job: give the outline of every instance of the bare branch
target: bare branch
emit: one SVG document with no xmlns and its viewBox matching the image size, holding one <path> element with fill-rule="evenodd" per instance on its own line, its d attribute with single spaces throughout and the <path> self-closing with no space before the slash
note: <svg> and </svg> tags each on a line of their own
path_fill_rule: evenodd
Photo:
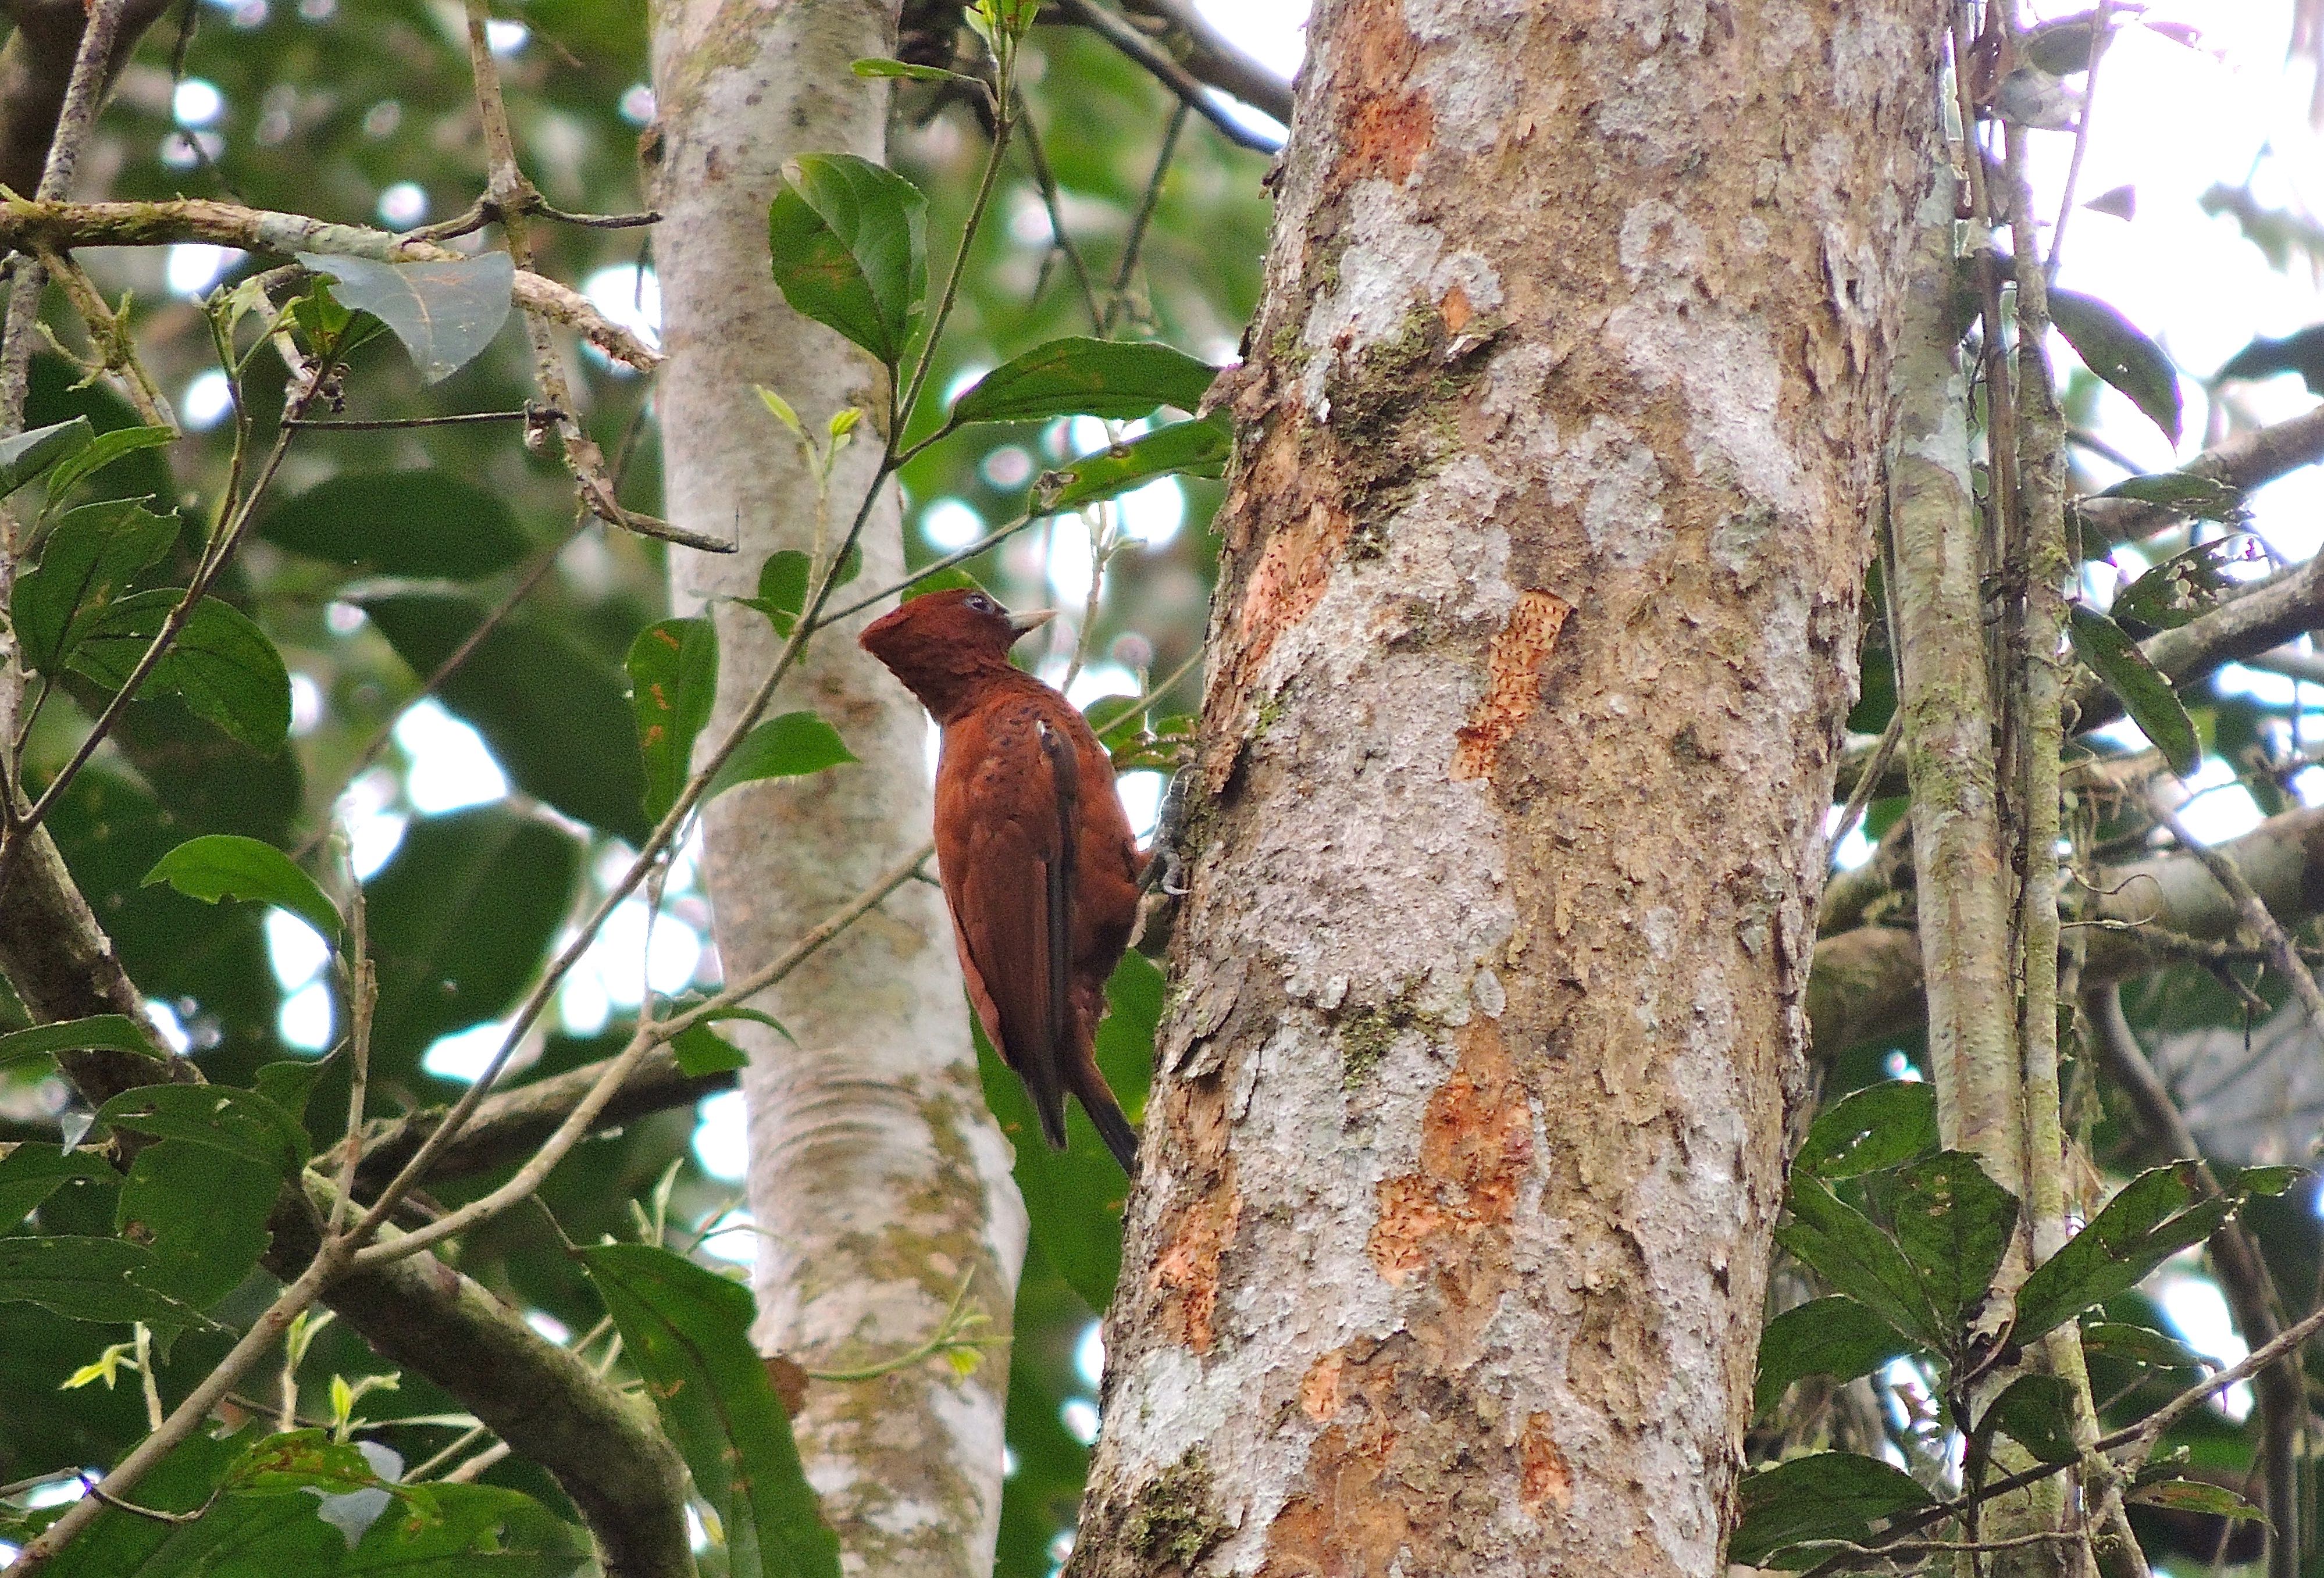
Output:
<svg viewBox="0 0 2324 1578">
<path fill-rule="evenodd" d="M 180 242 L 204 242 L 286 257 L 305 250 L 388 261 L 457 261 L 466 255 L 447 248 L 374 229 L 206 199 L 176 199 L 163 202 L 79 204 L 0 200 L 0 246 L 162 245 Z M 606 317 L 575 289 L 526 271 L 519 271 L 514 282 L 514 303 L 528 313 L 541 314 L 581 334 L 607 354 L 643 372 L 659 364 L 661 354 Z"/>
<path fill-rule="evenodd" d="M 1058 0 L 1057 14 L 1090 28 L 1157 79 L 1192 110 L 1212 123 L 1230 142 L 1259 152 L 1279 152 L 1279 144 L 1243 125 L 1206 93 L 1202 80 L 1137 28 L 1094 0 Z"/>
</svg>

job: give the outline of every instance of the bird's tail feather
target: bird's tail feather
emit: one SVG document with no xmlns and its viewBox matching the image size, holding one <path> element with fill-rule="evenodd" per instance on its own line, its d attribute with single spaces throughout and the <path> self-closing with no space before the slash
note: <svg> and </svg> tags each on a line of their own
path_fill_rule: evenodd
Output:
<svg viewBox="0 0 2324 1578">
<path fill-rule="evenodd" d="M 1076 1091 L 1085 1110 L 1105 1144 L 1126 1174 L 1134 1180 L 1138 1175 L 1138 1150 L 1140 1138 L 1110 1093 L 1102 1088 L 1096 1091 L 1084 1090 Z"/>
</svg>

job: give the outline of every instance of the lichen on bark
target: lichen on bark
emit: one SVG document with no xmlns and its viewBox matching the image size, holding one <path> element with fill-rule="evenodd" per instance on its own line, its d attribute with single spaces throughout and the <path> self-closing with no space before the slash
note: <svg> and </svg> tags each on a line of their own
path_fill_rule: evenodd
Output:
<svg viewBox="0 0 2324 1578">
<path fill-rule="evenodd" d="M 1789 1097 L 1800 1090 L 1806 977 L 1838 730 L 1853 687 L 1857 614 L 1904 241 L 1935 141 L 1934 5 L 1562 7 L 1405 0 L 1325 0 L 1314 21 L 1251 365 L 1239 378 L 1199 765 L 1206 803 L 1148 1116 L 1148 1151 L 1109 1332 L 1103 1426 L 1071 1571 L 1078 1578 L 1148 1573 L 1137 1509 L 1194 1447 L 1207 1453 L 1203 1573 L 1713 1573 L 1738 1454 Z"/>
</svg>

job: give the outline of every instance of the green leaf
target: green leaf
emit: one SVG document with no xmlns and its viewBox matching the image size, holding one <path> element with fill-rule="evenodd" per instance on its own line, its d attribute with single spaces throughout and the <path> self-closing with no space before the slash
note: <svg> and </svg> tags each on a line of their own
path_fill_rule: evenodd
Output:
<svg viewBox="0 0 2324 1578">
<path fill-rule="evenodd" d="M 463 664 L 440 683 L 436 692 L 444 705 L 478 729 L 515 786 L 572 817 L 641 846 L 651 829 L 644 814 L 645 773 L 624 679 L 613 667 L 548 623 L 520 618 L 503 620 L 483 637 Z M 431 674 L 466 641 L 486 617 L 485 606 L 472 599 L 416 592 L 363 599 L 361 606 L 402 659 L 419 676 Z"/>
<path fill-rule="evenodd" d="M 739 1005 L 717 1010 L 672 1040 L 670 1048 L 684 1074 L 696 1078 L 740 1069 L 747 1064 L 747 1055 L 709 1028 L 722 1022 L 741 1020 L 756 1023 L 776 1032 L 788 1041 L 793 1040 L 786 1027 L 775 1017 L 761 1010 Z M 672 1016 L 695 1007 L 698 999 L 690 995 L 670 1004 Z"/>
<path fill-rule="evenodd" d="M 869 57 L 853 60 L 851 69 L 857 77 L 870 79 L 901 78 L 929 82 L 957 82 L 982 88 L 986 86 L 981 79 L 965 74 L 932 66 L 910 63 L 889 58 Z"/>
<path fill-rule="evenodd" d="M 12 492 L 94 441 L 94 430 L 88 417 L 78 415 L 68 420 L 0 438 L 0 499 Z"/>
<path fill-rule="evenodd" d="M 2043 1463 L 2061 1464 L 2078 1462 L 2081 1454 L 2074 1437 L 2076 1408 L 2072 1390 L 2062 1378 L 2043 1374 L 2024 1374 L 2015 1378 L 1989 1407 L 1977 1427 L 1977 1436 L 1988 1441 L 1997 1430 L 2010 1436 Z"/>
<path fill-rule="evenodd" d="M 2199 1162 L 2180 1161 L 2143 1173 L 2122 1189 L 2089 1223 L 2055 1254 L 2033 1271 L 2017 1293 L 2015 1339 L 2028 1344 L 2082 1311 L 2130 1288 L 2169 1257 L 2208 1238 L 2233 1213 L 2234 1197 L 2209 1197 Z"/>
<path fill-rule="evenodd" d="M 503 495 L 433 469 L 342 472 L 273 507 L 255 529 L 263 539 L 292 551 L 373 573 L 467 580 L 491 574 L 521 561 L 531 546 Z"/>
<path fill-rule="evenodd" d="M 582 847 L 567 833 L 501 806 L 488 804 L 414 821 L 392 859 L 365 885 L 369 936 L 378 972 L 379 997 L 374 1021 L 374 1058 L 406 1069 L 439 1036 L 494 1018 L 513 1005 L 529 986 L 567 911 L 582 867 Z"/>
<path fill-rule="evenodd" d="M 1130 1185 L 1076 1102 L 1067 1104 L 1067 1151 L 1055 1152 L 1043 1140 L 1037 1115 L 1021 1083 L 991 1050 L 973 1014 L 969 1014 L 983 1090 L 995 1118 L 1015 1148 L 1014 1174 L 1031 1221 L 1034 1239 L 1068 1284 L 1095 1309 L 1106 1308 L 1120 1270 L 1122 1214 Z M 1100 1069 L 1133 1123 L 1143 1111 L 1151 1076 L 1153 1038 L 1162 1008 L 1162 977 L 1157 966 L 1134 950 L 1125 955 L 1107 985 L 1109 1013 L 1100 1027 L 1096 1050 Z"/>
<path fill-rule="evenodd" d="M 1789 1195 L 1790 1219 L 1776 1229 L 1777 1241 L 1840 1291 L 1855 1298 L 1898 1331 L 1930 1348 L 1941 1349 L 1950 1343 L 1955 1334 L 1937 1317 L 1920 1276 L 1895 1243 L 1858 1210 L 1838 1198 L 1822 1181 L 1811 1173 L 1794 1173 Z"/>
<path fill-rule="evenodd" d="M 2042 23 L 2027 30 L 2020 43 L 2025 59 L 2038 69 L 2057 77 L 2089 70 L 2099 41 L 2097 13 L 2088 12 Z"/>
<path fill-rule="evenodd" d="M 2212 1367 L 2213 1362 L 2177 1340 L 2152 1328 L 2128 1324 L 2099 1321 L 2082 1326 L 2080 1339 L 2089 1356 L 2146 1368 L 2172 1372 L 2195 1371 Z"/>
<path fill-rule="evenodd" d="M 764 779 L 804 775 L 856 759 L 827 722 L 809 711 L 794 711 L 762 722 L 752 729 L 717 774 L 705 796 L 706 801 L 738 785 Z"/>
<path fill-rule="evenodd" d="M 153 1273 L 153 1255 L 145 1246 L 117 1238 L 73 1236 L 0 1238 L 0 1301 L 32 1303 L 70 1319 L 122 1324 L 136 1321 L 173 1328 L 205 1324 L 199 1311 L 145 1284 L 140 1280 Z"/>
<path fill-rule="evenodd" d="M 716 693 L 718 653 L 715 627 L 707 618 L 665 619 L 643 629 L 632 643 L 626 662 L 645 776 L 644 813 L 656 824 L 669 812 L 689 777 L 694 741 L 709 720 Z"/>
<path fill-rule="evenodd" d="M 227 1468 L 221 1483 L 229 1491 L 271 1491 L 302 1489 L 345 1491 L 384 1484 L 357 1445 L 351 1442 L 335 1443 L 318 1427 L 272 1435 L 254 1442 Z"/>
<path fill-rule="evenodd" d="M 611 1243 L 578 1250 L 577 1256 L 603 1299 L 669 1433 L 692 1472 L 696 1491 L 715 1514 L 725 1536 L 729 1573 L 839 1578 L 839 1548 L 804 1477 L 788 1421 L 748 1335 L 754 1307 L 748 1290 L 667 1250 L 639 1244 Z"/>
<path fill-rule="evenodd" d="M 565 1578 L 587 1553 L 578 1532 L 521 1493 L 497 1487 L 434 1484 L 394 1487 L 392 1507 L 366 1523 L 325 1521 L 327 1502 L 316 1492 L 377 1494 L 382 1483 L 355 1445 L 326 1444 L 314 1430 L 271 1436 L 255 1425 L 235 1436 L 218 1439 L 198 1432 L 170 1454 L 138 1486 L 139 1505 L 199 1517 L 165 1522 L 108 1507 L 42 1572 L 45 1578 Z"/>
<path fill-rule="evenodd" d="M 155 1563 L 164 1546 L 180 1546 L 191 1540 L 209 1541 L 228 1519 L 216 1517 L 221 1507 L 190 1525 L 174 1525 L 108 1506 L 42 1570 L 43 1578 L 143 1578 L 171 1572 L 176 1564 Z M 255 1424 L 237 1436 L 216 1437 L 198 1430 L 173 1449 L 140 1481 L 134 1500 L 138 1506 L 172 1513 L 190 1513 L 208 1505 L 227 1466 L 247 1442 L 263 1433 Z M 306 1521 L 319 1525 L 309 1509 Z M 335 1542 L 337 1534 L 322 1527 Z"/>
<path fill-rule="evenodd" d="M 2239 524 L 2248 515 L 2241 491 L 2215 480 L 2185 472 L 2167 472 L 2128 478 L 2104 490 L 2098 497 L 2119 497 L 2153 505 L 2187 518 Z"/>
<path fill-rule="evenodd" d="M 1198 406 L 1218 370 L 1167 345 L 1148 342 L 1121 342 L 1070 336 L 1052 341 L 1014 358 L 985 376 L 954 402 L 949 420 L 954 425 L 985 422 L 1037 420 L 1079 414 L 1113 419 L 1142 418 L 1166 404 L 1192 413 Z"/>
<path fill-rule="evenodd" d="M 797 550 L 781 550 L 770 555 L 761 570 L 757 597 L 740 601 L 768 617 L 778 637 L 788 637 L 805 605 L 812 567 L 809 555 Z"/>
<path fill-rule="evenodd" d="M 354 1550 L 345 1553 L 335 1571 L 340 1578 L 566 1578 L 589 1556 L 589 1543 L 582 1532 L 521 1492 L 491 1485 L 426 1484 L 398 1488 L 396 1509 L 372 1521 Z M 313 1497 L 293 1491 L 290 1498 L 312 1505 Z M 297 1570 L 278 1566 L 270 1571 L 287 1573 Z"/>
<path fill-rule="evenodd" d="M 1754 1400 L 1754 1411 L 1764 1412 L 1775 1405 L 1792 1382 L 1806 1375 L 1823 1374 L 1843 1382 L 1871 1372 L 1908 1352 L 1912 1345 L 1891 1326 L 1857 1301 L 1837 1295 L 1816 1298 L 1778 1315 L 1767 1323 L 1761 1339 Z"/>
<path fill-rule="evenodd" d="M 1137 438 L 1081 457 L 1038 480 L 1034 493 L 1035 513 L 1059 512 L 1115 497 L 1165 476 L 1182 473 L 1215 478 L 1222 474 L 1232 437 L 1222 424 L 1211 420 L 1193 420 L 1169 425 Z"/>
<path fill-rule="evenodd" d="M 2166 354 L 2112 307 L 2091 297 L 2053 289 L 2047 294 L 2052 321 L 2091 372 L 2126 395 L 2175 445 L 2181 436 L 2181 407 L 2175 371 Z"/>
<path fill-rule="evenodd" d="M 264 1064 L 256 1070 L 254 1080 L 256 1092 L 275 1103 L 296 1122 L 303 1125 L 313 1087 L 330 1063 L 327 1058 L 290 1058 Z"/>
<path fill-rule="evenodd" d="M 1934 1087 L 1925 1082 L 1899 1080 L 1873 1085 L 1842 1096 L 1815 1118 L 1794 1161 L 1794 1168 L 1827 1179 L 1838 1179 L 1893 1167 L 1936 1151 L 1939 1142 Z"/>
<path fill-rule="evenodd" d="M 222 1145 L 177 1137 L 139 1151 L 117 1196 L 115 1231 L 148 1248 L 152 1262 L 138 1277 L 139 1282 L 198 1310 L 207 1310 L 243 1284 L 271 1243 L 266 1224 L 279 1200 L 287 1170 L 278 1162 L 252 1159 L 231 1142 L 250 1140 L 221 1123 Z M 166 1087 L 192 1095 L 222 1090 L 224 1087 Z M 298 1150 L 303 1154 L 306 1136 L 300 1132 Z"/>
<path fill-rule="evenodd" d="M 64 514 L 45 538 L 39 566 L 18 580 L 10 604 L 26 663 L 53 675 L 117 596 L 143 571 L 163 557 L 180 533 L 176 519 L 150 513 L 141 500 L 121 500 L 86 505 Z"/>
<path fill-rule="evenodd" d="M 146 874 L 143 885 L 162 882 L 189 897 L 213 904 L 226 897 L 276 905 L 301 917 L 327 940 L 337 941 L 345 922 L 337 906 L 314 880 L 280 850 L 256 839 L 226 833 L 195 838 L 177 846 Z"/>
<path fill-rule="evenodd" d="M 698 1023 L 679 1033 L 669 1045 L 682 1072 L 691 1078 L 701 1078 L 715 1074 L 736 1071 L 747 1066 L 748 1055 L 713 1031 L 707 1023 Z"/>
<path fill-rule="evenodd" d="M 46 489 L 51 507 L 79 482 L 100 472 L 131 454 L 168 445 L 179 439 L 180 434 L 166 427 L 143 426 L 112 429 L 98 435 L 88 445 L 56 465 L 47 477 Z"/>
<path fill-rule="evenodd" d="M 152 688 L 180 695 L 193 711 L 257 750 L 273 751 L 286 740 L 291 716 L 289 674 L 279 652 L 262 629 L 240 610 L 217 598 L 207 597 L 198 603 L 146 682 Z M 124 597 L 103 611 L 70 655 L 70 666 L 109 689 L 121 689 L 183 594 L 174 589 L 160 589 Z"/>
<path fill-rule="evenodd" d="M 2214 1164 L 2214 1172 L 2223 1192 L 2244 1198 L 2278 1197 L 2310 1173 L 2310 1170 L 2294 1165 L 2267 1165 L 2239 1168 L 2223 1164 Z"/>
<path fill-rule="evenodd" d="M 2152 664 L 2126 632 L 2105 615 L 2078 602 L 2069 605 L 2069 633 L 2076 654 L 2122 701 L 2127 712 L 2162 753 L 2173 771 L 2183 776 L 2194 771 L 2201 757 L 2201 748 L 2194 726 L 2171 682 Z"/>
<path fill-rule="evenodd" d="M 2216 379 L 2261 379 L 2288 372 L 2298 372 L 2310 393 L 2324 393 L 2324 325 L 2313 325 L 2280 338 L 2257 336 L 2230 357 L 2219 369 Z"/>
<path fill-rule="evenodd" d="M 899 602 L 907 602 L 935 592 L 950 590 L 980 590 L 982 584 L 961 567 L 954 565 L 924 576 L 899 593 Z"/>
<path fill-rule="evenodd" d="M 295 1177 L 309 1155 L 309 1141 L 302 1123 L 272 1099 L 254 1090 L 213 1084 L 174 1084 L 143 1087 L 115 1096 L 100 1107 L 96 1117 L 103 1124 L 236 1156 L 272 1170 L 281 1178 Z"/>
<path fill-rule="evenodd" d="M 436 383 L 481 353 L 497 335 L 512 307 L 514 267 L 508 253 L 494 249 L 456 261 L 385 263 L 365 259 L 307 252 L 295 254 L 300 266 L 336 280 L 336 298 L 350 308 L 369 312 L 387 325 L 402 343 L 426 383 Z"/>
<path fill-rule="evenodd" d="M 167 1054 L 154 1045 L 146 1025 L 128 1015 L 108 1014 L 37 1025 L 0 1035 L 0 1068 L 19 1060 L 65 1051 L 88 1050 L 120 1051 L 166 1061 Z"/>
<path fill-rule="evenodd" d="M 2135 620 L 2157 628 L 2176 628 L 2217 606 L 2223 593 L 2233 584 L 2223 567 L 2230 562 L 2246 562 L 2256 556 L 2255 539 L 2239 535 L 2206 543 L 2175 555 L 2147 570 L 2115 597 L 2108 616 L 2116 621 Z"/>
<path fill-rule="evenodd" d="M 926 295 L 926 198 L 908 181 L 879 165 L 849 154 L 800 156 L 786 171 L 785 186 L 770 205 L 769 233 L 774 280 L 793 309 L 835 330 L 895 372 L 900 363 Z"/>
<path fill-rule="evenodd" d="M 1950 1354 L 1987 1299 L 1994 1276 L 2008 1249 L 2019 1214 L 2019 1201 L 1986 1174 L 1973 1155 L 1950 1150 L 1900 1169 L 1880 1196 L 1894 1225 L 1896 1243 L 1914 1270 L 1947 1342 L 1940 1349 Z"/>
<path fill-rule="evenodd" d="M 1874 1536 L 1874 1522 L 1932 1508 L 1935 1499 L 1907 1474 L 1878 1460 L 1849 1453 L 1827 1452 L 1796 1457 L 1742 1478 L 1738 1485 L 1739 1521 L 1729 1545 L 1729 1561 L 1748 1566 L 1809 1566 L 1824 1555 L 1787 1562 L 1769 1561 L 1785 1547 L 1812 1540 L 1843 1540 L 1861 1544 Z"/>
<path fill-rule="evenodd" d="M 109 1179 L 113 1174 L 100 1155 L 87 1150 L 66 1151 L 58 1145 L 27 1141 L 15 1145 L 0 1157 L 0 1234 L 12 1233 L 62 1186 Z"/>
<path fill-rule="evenodd" d="M 2144 1482 L 2125 1495 L 2125 1500 L 2132 1503 L 2241 1520 L 2264 1521 L 2264 1513 L 2242 1496 L 2226 1487 L 2195 1480 L 2181 1478 L 2166 1478 Z"/>
</svg>

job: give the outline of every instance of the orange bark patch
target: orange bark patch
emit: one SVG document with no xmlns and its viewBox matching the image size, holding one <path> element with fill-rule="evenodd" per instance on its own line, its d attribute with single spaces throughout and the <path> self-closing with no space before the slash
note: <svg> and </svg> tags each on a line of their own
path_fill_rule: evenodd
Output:
<svg viewBox="0 0 2324 1578">
<path fill-rule="evenodd" d="M 1434 114 L 1425 93 L 1405 87 L 1417 59 L 1418 47 L 1403 18 L 1401 0 L 1356 0 L 1341 21 L 1339 57 L 1347 63 L 1330 99 L 1351 106 L 1343 121 L 1333 184 L 1341 189 L 1360 178 L 1377 175 L 1400 185 L 1407 179 L 1434 143 Z"/>
<path fill-rule="evenodd" d="M 1305 1491 L 1285 1504 L 1270 1527 L 1262 1578 L 1388 1578 L 1414 1543 L 1414 1528 L 1404 1500 L 1410 1491 L 1388 1473 L 1388 1462 L 1398 1437 L 1377 1418 L 1370 1427 L 1353 1431 L 1336 1424 L 1327 1427 L 1310 1450 Z"/>
<path fill-rule="evenodd" d="M 1455 1033 L 1461 1055 L 1453 1073 L 1432 1096 L 1424 1116 L 1418 1170 L 1379 1185 L 1379 1215 L 1368 1243 L 1368 1256 L 1383 1280 L 1403 1287 L 1424 1267 L 1434 1267 L 1448 1292 L 1471 1292 L 1496 1280 L 1468 1261 L 1502 1255 L 1531 1146 L 1530 1106 L 1493 1021 L 1478 1017 Z"/>
<path fill-rule="evenodd" d="M 1305 513 L 1273 532 L 1248 581 L 1238 612 L 1239 662 L 1247 673 L 1257 670 L 1279 636 L 1303 619 L 1323 598 L 1332 568 L 1351 529 L 1352 519 L 1346 512 L 1318 498 L 1311 502 Z"/>
<path fill-rule="evenodd" d="M 1309 1417 L 1321 1422 L 1329 1420 L 1339 1411 L 1341 1404 L 1340 1385 L 1345 1357 L 1344 1350 L 1335 1349 L 1318 1359 L 1310 1368 L 1301 1383 L 1300 1393 L 1301 1406 Z"/>
<path fill-rule="evenodd" d="M 1153 1275 L 1156 1288 L 1164 1295 L 1158 1322 L 1166 1335 L 1198 1354 L 1208 1353 L 1213 1340 L 1221 1262 L 1239 1224 L 1241 1200 L 1231 1174 L 1209 1195 L 1183 1208 L 1168 1230 Z"/>
<path fill-rule="evenodd" d="M 1574 1492 L 1571 1465 L 1552 1436 L 1547 1414 L 1532 1413 L 1519 1439 L 1520 1473 L 1519 1504 L 1528 1516 L 1538 1518 L 1545 1506 L 1552 1506 L 1558 1514 L 1570 1510 Z"/>
<path fill-rule="evenodd" d="M 1572 606 L 1555 595 L 1540 590 L 1523 591 L 1501 631 L 1495 636 L 1489 653 L 1487 687 L 1465 724 L 1458 729 L 1450 775 L 1456 781 L 1484 777 L 1491 772 L 1500 750 L 1537 707 L 1542 693 L 1541 667 L 1550 655 Z"/>
<path fill-rule="evenodd" d="M 1374 173 L 1399 186 L 1407 180 L 1433 143 L 1434 116 L 1425 94 L 1408 91 L 1393 96 L 1373 97 L 1359 105 L 1351 118 L 1339 172 L 1343 178 Z"/>
<path fill-rule="evenodd" d="M 1456 281 L 1439 303 L 1440 316 L 1448 335 L 1457 335 L 1473 316 L 1473 307 L 1464 288 Z"/>
</svg>

